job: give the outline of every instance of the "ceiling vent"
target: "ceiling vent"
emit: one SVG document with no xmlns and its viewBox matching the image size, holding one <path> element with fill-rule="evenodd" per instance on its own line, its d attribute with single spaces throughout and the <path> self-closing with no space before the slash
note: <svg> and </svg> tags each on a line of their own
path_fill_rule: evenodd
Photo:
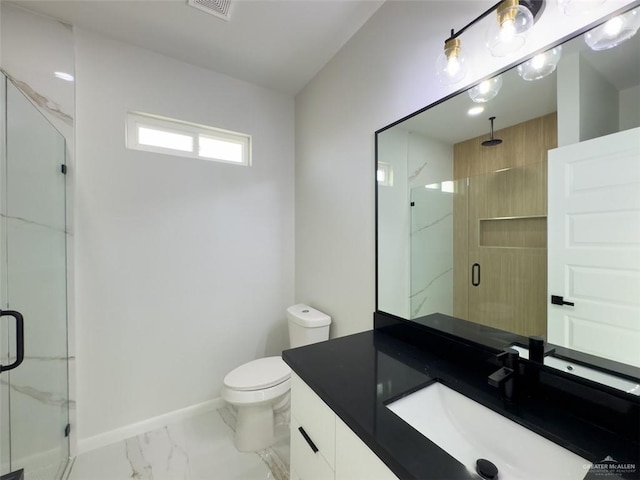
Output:
<svg viewBox="0 0 640 480">
<path fill-rule="evenodd" d="M 188 5 L 210 14 L 227 21 L 230 19 L 229 13 L 231 0 L 187 0 Z"/>
</svg>

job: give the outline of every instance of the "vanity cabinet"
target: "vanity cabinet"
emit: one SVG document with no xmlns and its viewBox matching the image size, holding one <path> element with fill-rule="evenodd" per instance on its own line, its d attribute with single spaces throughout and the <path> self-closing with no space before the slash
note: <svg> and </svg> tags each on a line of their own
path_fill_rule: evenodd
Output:
<svg viewBox="0 0 640 480">
<path fill-rule="evenodd" d="M 296 374 L 292 372 L 291 383 L 291 480 L 398 480 L 388 468 L 318 396 Z"/>
</svg>

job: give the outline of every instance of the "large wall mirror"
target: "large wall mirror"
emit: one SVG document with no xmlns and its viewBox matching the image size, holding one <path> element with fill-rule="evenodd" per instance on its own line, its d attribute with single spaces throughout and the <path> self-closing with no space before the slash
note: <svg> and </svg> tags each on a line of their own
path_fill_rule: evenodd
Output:
<svg viewBox="0 0 640 480">
<path fill-rule="evenodd" d="M 555 54 L 561 58 L 552 73 L 537 70 L 538 57 L 500 74 L 492 83 L 482 83 L 377 132 L 377 310 L 413 321 L 432 313 L 441 313 L 526 336 L 543 335 L 550 343 L 640 368 L 640 33 L 612 49 L 593 51 L 581 35 L 565 42 Z"/>
</svg>

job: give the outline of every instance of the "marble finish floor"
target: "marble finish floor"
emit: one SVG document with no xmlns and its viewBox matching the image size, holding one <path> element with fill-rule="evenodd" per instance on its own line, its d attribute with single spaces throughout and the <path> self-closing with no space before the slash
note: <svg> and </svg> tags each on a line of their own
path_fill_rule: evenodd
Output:
<svg viewBox="0 0 640 480">
<path fill-rule="evenodd" d="M 256 453 L 242 453 L 236 450 L 233 444 L 234 416 L 226 409 L 205 413 L 185 420 L 78 456 L 74 462 L 68 480 L 220 480 L 288 480 L 288 438 L 280 438 L 276 447 Z M 285 463 L 281 459 L 281 455 L 287 455 Z"/>
</svg>

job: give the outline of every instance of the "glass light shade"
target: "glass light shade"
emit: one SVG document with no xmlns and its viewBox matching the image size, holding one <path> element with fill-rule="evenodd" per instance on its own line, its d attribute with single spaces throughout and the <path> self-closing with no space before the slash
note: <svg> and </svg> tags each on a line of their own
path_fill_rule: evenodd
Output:
<svg viewBox="0 0 640 480">
<path fill-rule="evenodd" d="M 516 51 L 524 45 L 528 31 L 534 25 L 534 18 L 530 10 L 523 6 L 519 5 L 517 1 L 507 0 L 497 8 L 497 21 L 491 23 L 486 32 L 485 38 L 486 44 L 493 56 L 498 57 L 504 57 Z"/>
<path fill-rule="evenodd" d="M 468 91 L 468 94 L 472 101 L 476 103 L 485 103 L 497 96 L 502 86 L 502 78 L 500 74 L 498 76 L 482 82 Z"/>
<path fill-rule="evenodd" d="M 607 1 L 605 0 L 558 0 L 558 6 L 561 11 L 566 15 L 570 16 L 574 15 L 578 15 L 592 11 L 598 8 Z"/>
<path fill-rule="evenodd" d="M 441 83 L 445 85 L 453 84 L 462 80 L 467 74 L 466 60 L 462 52 L 459 39 L 454 39 L 445 41 L 445 47 L 443 53 L 438 56 L 435 66 L 438 77 Z"/>
<path fill-rule="evenodd" d="M 517 67 L 517 71 L 520 77 L 528 81 L 538 80 L 549 75 L 554 72 L 561 57 L 562 49 L 560 45 L 548 51 L 540 54 L 521 64 Z"/>
<path fill-rule="evenodd" d="M 603 24 L 587 32 L 584 37 L 587 45 L 593 50 L 598 51 L 612 48 L 633 37 L 640 27 L 640 7 L 626 13 L 612 18 Z"/>
</svg>

